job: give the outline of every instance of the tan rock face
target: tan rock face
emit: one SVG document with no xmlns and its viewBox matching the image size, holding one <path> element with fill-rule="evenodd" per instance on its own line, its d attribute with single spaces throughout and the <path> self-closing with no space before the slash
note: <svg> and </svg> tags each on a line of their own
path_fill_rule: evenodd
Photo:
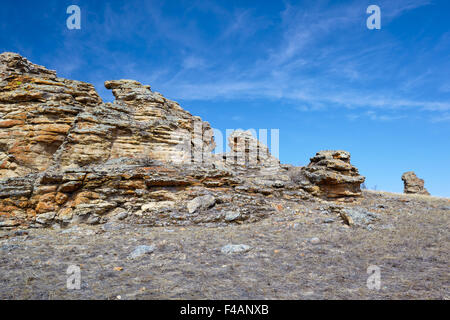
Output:
<svg viewBox="0 0 450 320">
<path fill-rule="evenodd" d="M 406 172 L 402 175 L 402 179 L 404 183 L 404 193 L 409 194 L 418 194 L 429 195 L 429 193 L 424 186 L 424 180 L 417 177 L 415 173 L 412 171 L 408 171 L 410 172 Z"/>
<path fill-rule="evenodd" d="M 193 150 L 200 149 L 201 153 L 211 153 L 215 146 L 211 128 L 208 123 L 203 121 L 184 110 L 176 103 L 165 98 L 161 95 L 150 90 L 150 86 L 143 86 L 139 82 L 131 80 L 105 81 L 106 88 L 112 89 L 117 101 L 113 103 L 101 104 L 92 110 L 87 110 L 79 114 L 77 122 L 69 135 L 68 143 L 61 148 L 59 157 L 61 168 L 89 165 L 121 158 L 150 158 L 168 162 L 186 160 L 192 156 Z M 203 162 L 201 154 L 198 161 Z"/>
<path fill-rule="evenodd" d="M 325 198 L 348 198 L 357 197 L 361 195 L 360 185 L 365 181 L 365 177 L 361 176 L 358 171 L 350 162 L 350 154 L 345 151 L 319 151 L 315 156 L 311 158 L 308 166 L 302 168 L 295 179 L 308 191 L 314 195 Z"/>
<path fill-rule="evenodd" d="M 4 52 L 0 57 L 0 228 L 33 227 L 73 223 L 103 223 L 120 212 L 122 218 L 128 221 L 158 226 L 194 224 L 215 224 L 254 222 L 282 209 L 274 200 L 302 201 L 314 195 L 333 198 L 359 196 L 359 183 L 365 180 L 350 163 L 347 152 L 319 152 L 307 168 L 293 168 L 281 165 L 264 144 L 258 141 L 248 132 L 236 131 L 229 138 L 230 152 L 222 155 L 212 155 L 215 144 L 210 125 L 181 108 L 178 104 L 134 80 L 117 80 L 104 82 L 107 89 L 111 89 L 115 98 L 114 103 L 103 103 L 92 85 L 82 82 L 58 78 L 55 72 L 34 64 L 17 54 Z M 188 211 L 188 204 L 195 199 L 214 199 L 209 206 Z M 300 170 L 300 175 L 291 174 Z"/>
<path fill-rule="evenodd" d="M 175 102 L 165 99 L 162 95 L 152 92 L 149 87 L 132 80 L 106 81 L 105 86 L 113 91 L 117 101 L 113 103 L 103 103 L 92 85 L 81 82 L 57 78 L 56 73 L 34 64 L 19 55 L 11 53 L 0 54 L 0 116 L 0 178 L 19 176 L 29 173 L 43 171 L 51 166 L 63 168 L 81 167 L 123 157 L 141 158 L 146 157 L 168 161 L 181 158 L 190 158 L 192 150 L 199 149 L 208 154 L 215 147 L 209 124 L 185 111 Z M 183 143 L 192 148 L 182 149 Z"/>
<path fill-rule="evenodd" d="M 82 82 L 57 78 L 56 73 L 43 67 L 33 64 L 26 59 L 16 54 L 10 53 L 2 53 L 0 59 L 0 178 L 22 176 L 28 173 L 39 172 L 48 168 L 54 164 L 54 156 L 56 152 L 66 140 L 68 135 L 74 124 L 77 116 L 83 109 L 91 109 L 98 105 L 101 101 L 93 86 Z"/>
</svg>

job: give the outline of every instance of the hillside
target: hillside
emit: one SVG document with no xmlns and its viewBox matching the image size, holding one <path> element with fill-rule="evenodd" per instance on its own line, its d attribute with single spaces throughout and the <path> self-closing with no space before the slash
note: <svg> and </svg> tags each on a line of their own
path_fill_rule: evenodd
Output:
<svg viewBox="0 0 450 320">
<path fill-rule="evenodd" d="M 351 163 L 351 154 L 342 150 L 322 150 L 311 156 L 308 166 L 298 167 L 281 163 L 263 142 L 259 141 L 248 131 L 235 131 L 228 137 L 229 153 L 212 154 L 216 142 L 210 124 L 185 110 L 178 104 L 134 80 L 105 81 L 105 87 L 112 90 L 116 100 L 112 103 L 104 103 L 91 84 L 57 77 L 56 72 L 37 65 L 14 53 L 2 53 L 0 57 L 0 201 L 1 299 L 186 299 L 447 299 L 449 295 L 449 227 L 450 199 L 431 197 L 424 188 L 424 182 L 412 173 L 404 174 L 405 192 L 419 194 L 398 194 L 360 190 L 365 179 Z M 67 290 L 67 270 L 71 265 L 80 268 L 81 286 L 78 290 Z M 379 290 L 367 287 L 369 266 L 379 267 L 381 284 Z"/>
</svg>

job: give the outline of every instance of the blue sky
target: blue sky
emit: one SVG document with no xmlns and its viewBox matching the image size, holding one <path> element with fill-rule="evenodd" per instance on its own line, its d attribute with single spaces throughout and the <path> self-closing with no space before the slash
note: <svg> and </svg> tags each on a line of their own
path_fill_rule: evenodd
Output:
<svg viewBox="0 0 450 320">
<path fill-rule="evenodd" d="M 367 178 L 367 187 L 402 193 L 403 186 L 400 178 L 403 172 L 413 170 L 426 181 L 426 186 L 433 195 L 450 197 L 450 2 L 445 0 L 295 1 L 132 1 L 78 1 L 74 0 L 20 1 L 2 0 L 0 8 L 0 51 L 18 52 L 34 62 L 58 71 L 59 76 L 93 83 L 106 102 L 114 98 L 103 86 L 105 79 L 135 79 L 179 103 L 194 115 L 199 115 L 216 129 L 280 129 L 280 158 L 283 163 L 305 165 L 316 152 L 323 149 L 343 149 L 352 153 L 352 161 Z M 366 28 L 367 8 L 372 3 L 381 8 L 381 30 L 370 30 Z M 67 7 L 73 3 L 81 8 L 81 30 L 67 30 Z"/>
</svg>

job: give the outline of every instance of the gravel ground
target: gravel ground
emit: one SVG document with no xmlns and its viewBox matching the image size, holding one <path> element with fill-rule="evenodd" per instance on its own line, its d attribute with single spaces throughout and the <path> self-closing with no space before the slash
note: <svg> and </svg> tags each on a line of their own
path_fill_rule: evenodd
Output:
<svg viewBox="0 0 450 320">
<path fill-rule="evenodd" d="M 300 204 L 287 204 L 276 214 L 258 223 L 246 224 L 234 224 L 224 227 L 179 227 L 153 228 L 121 222 L 112 222 L 99 226 L 73 226 L 66 229 L 35 229 L 24 232 L 0 231 L 0 299 L 446 299 L 450 298 L 449 245 L 450 200 L 423 196 L 409 196 L 381 192 L 365 191 L 363 200 L 357 204 L 344 204 L 349 213 L 353 214 L 354 226 L 349 227 L 334 210 L 331 202 L 307 202 Z M 81 268 L 81 289 L 67 290 L 68 269 L 72 264 Z M 371 264 L 380 268 L 381 289 L 377 290 L 367 288 L 368 268 Z"/>
</svg>

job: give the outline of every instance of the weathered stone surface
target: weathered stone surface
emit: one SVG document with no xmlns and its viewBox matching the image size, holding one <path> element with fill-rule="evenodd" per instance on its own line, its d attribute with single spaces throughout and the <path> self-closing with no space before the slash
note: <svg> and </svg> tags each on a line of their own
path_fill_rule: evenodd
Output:
<svg viewBox="0 0 450 320">
<path fill-rule="evenodd" d="M 449 255 L 448 226 L 450 222 L 450 211 L 443 209 L 450 206 L 450 199 L 431 197 L 414 197 L 407 195 L 363 190 L 363 196 L 357 204 L 340 204 L 345 209 L 357 208 L 378 214 L 379 220 L 373 222 L 373 230 L 369 232 L 359 227 L 347 227 L 330 208 L 334 201 L 297 202 L 294 215 L 283 210 L 258 223 L 219 228 L 196 226 L 156 228 L 114 221 L 98 226 L 71 226 L 65 229 L 27 230 L 29 235 L 17 236 L 15 230 L 0 230 L 0 276 L 2 280 L 0 299 L 47 299 L 50 291 L 54 299 L 111 299 L 120 294 L 125 299 L 149 300 L 154 299 L 191 299 L 194 293 L 198 299 L 303 299 L 314 290 L 312 298 L 327 299 L 358 299 L 375 296 L 381 299 L 442 299 L 448 297 L 448 288 L 443 281 L 447 280 Z M 81 264 L 82 290 L 66 290 L 65 286 L 68 276 L 65 271 L 69 264 Z M 376 292 L 366 286 L 366 267 L 377 263 L 382 269 L 382 289 Z M 220 249 L 228 244 L 244 244 L 254 249 L 245 253 L 223 254 Z M 145 254 L 136 259 L 126 259 L 140 245 L 155 246 L 154 253 Z M 322 221 L 334 217 L 335 223 L 323 225 Z M 314 238 L 319 238 L 320 242 L 316 245 Z M 413 279 L 413 289 L 408 290 Z M 122 271 L 115 271 L 118 266 Z"/>
<path fill-rule="evenodd" d="M 237 245 L 233 244 L 229 244 L 227 245 L 226 245 L 221 248 L 221 252 L 225 254 L 226 254 L 244 253 L 249 251 L 253 248 L 249 246 L 244 244 L 239 244 Z"/>
<path fill-rule="evenodd" d="M 350 155 L 342 151 L 317 153 L 309 166 L 303 168 L 281 165 L 265 145 L 254 138 L 250 131 L 235 131 L 228 139 L 231 152 L 219 155 L 212 154 L 215 143 L 210 125 L 181 108 L 178 104 L 134 80 L 105 81 L 105 87 L 112 90 L 116 101 L 104 104 L 93 86 L 82 82 L 58 78 L 56 72 L 35 64 L 15 53 L 2 53 L 0 57 L 0 228 L 46 227 L 53 224 L 66 225 L 70 223 L 102 224 L 111 219 L 156 226 L 200 224 L 213 225 L 255 222 L 283 210 L 279 200 L 297 203 L 317 196 L 332 198 L 360 196 L 359 184 L 365 180 L 349 162 Z"/>
<path fill-rule="evenodd" d="M 279 160 L 272 156 L 268 147 L 261 142 L 257 140 L 250 130 L 247 131 L 237 130 L 228 135 L 228 145 L 230 148 L 230 152 L 219 156 L 223 158 L 227 166 L 235 167 L 236 166 L 243 166 L 247 168 L 255 167 L 259 169 L 272 167 L 279 168 L 280 164 Z"/>
<path fill-rule="evenodd" d="M 241 215 L 239 212 L 228 212 L 227 214 L 226 212 L 225 219 L 227 221 L 235 221 L 239 219 Z"/>
<path fill-rule="evenodd" d="M 329 199 L 344 198 L 350 198 L 357 197 L 361 195 L 360 185 L 365 181 L 365 178 L 359 174 L 358 170 L 350 162 L 350 153 L 341 150 L 335 151 L 327 150 L 318 152 L 315 156 L 310 159 L 311 161 L 308 166 L 300 168 L 291 168 L 291 177 L 295 182 L 299 184 L 307 191 L 316 196 Z"/>
<path fill-rule="evenodd" d="M 145 254 L 149 254 L 153 252 L 154 252 L 155 248 L 154 246 L 143 245 L 139 245 L 141 246 L 136 247 L 136 249 L 130 254 L 128 258 L 131 259 L 136 259 L 141 257 L 145 255 Z"/>
<path fill-rule="evenodd" d="M 0 178 L 23 176 L 26 174 L 44 171 L 54 164 L 54 157 L 56 152 L 66 141 L 79 113 L 83 110 L 90 110 L 101 103 L 100 98 L 92 85 L 82 82 L 58 78 L 55 71 L 48 70 L 43 67 L 33 64 L 26 59 L 14 53 L 2 53 L 0 57 L 0 112 L 2 116 L 0 122 Z"/>
<path fill-rule="evenodd" d="M 379 218 L 377 213 L 366 210 L 359 208 L 337 208 L 333 208 L 336 213 L 337 212 L 345 223 L 350 226 L 356 226 L 365 228 L 372 231 L 372 226 Z"/>
<path fill-rule="evenodd" d="M 50 167 L 65 168 L 81 167 L 124 157 L 145 157 L 167 161 L 186 158 L 192 152 L 180 146 L 193 142 L 192 150 L 201 148 L 201 152 L 210 152 L 214 147 L 214 141 L 211 135 L 204 133 L 211 130 L 209 124 L 185 111 L 175 102 L 169 100 L 136 81 L 129 80 L 107 81 L 105 87 L 112 89 L 117 101 L 113 103 L 103 103 L 92 85 L 81 82 L 57 78 L 55 72 L 33 64 L 21 56 L 11 53 L 2 53 L 0 57 L 0 113 L 2 117 L 0 121 L 1 132 L 0 137 L 0 178 L 22 176 L 28 173 L 44 171 Z"/>
<path fill-rule="evenodd" d="M 428 192 L 424 186 L 424 180 L 417 177 L 415 173 L 412 171 L 408 171 L 410 172 L 406 172 L 402 175 L 402 179 L 404 183 L 404 193 L 409 194 L 418 194 L 429 195 L 430 193 Z"/>
<path fill-rule="evenodd" d="M 189 213 L 193 213 L 199 210 L 204 209 L 208 209 L 214 205 L 216 201 L 214 197 L 210 195 L 204 195 L 206 196 L 197 197 L 187 203 L 187 208 Z"/>
</svg>

